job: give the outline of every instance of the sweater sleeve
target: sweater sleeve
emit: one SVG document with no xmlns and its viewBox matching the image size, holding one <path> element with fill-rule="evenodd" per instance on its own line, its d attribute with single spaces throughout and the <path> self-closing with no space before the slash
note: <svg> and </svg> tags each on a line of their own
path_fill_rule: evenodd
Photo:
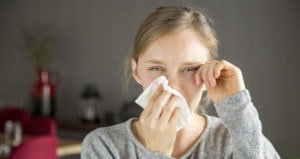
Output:
<svg viewBox="0 0 300 159">
<path fill-rule="evenodd" d="M 101 158 L 113 159 L 115 154 L 111 154 L 113 153 L 107 148 L 103 142 L 99 141 L 100 140 L 93 135 L 92 133 L 85 137 L 85 138 L 82 144 L 81 157 L 81 159 L 103 159 Z"/>
<path fill-rule="evenodd" d="M 220 118 L 223 122 L 225 126 L 228 130 L 231 136 L 231 141 L 232 145 L 229 147 L 233 148 L 227 153 L 232 153 L 233 158 L 263 159 L 261 158 L 275 159 L 280 158 L 278 154 L 271 143 L 266 138 L 262 133 L 262 126 L 256 109 L 251 101 L 251 98 L 248 90 L 244 90 L 240 92 L 227 98 L 222 100 L 215 104 L 216 111 Z"/>
</svg>

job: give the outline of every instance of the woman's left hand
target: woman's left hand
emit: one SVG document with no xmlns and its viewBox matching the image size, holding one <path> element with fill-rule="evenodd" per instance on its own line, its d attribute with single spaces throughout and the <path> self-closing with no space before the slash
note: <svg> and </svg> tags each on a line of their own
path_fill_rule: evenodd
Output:
<svg viewBox="0 0 300 159">
<path fill-rule="evenodd" d="M 195 78 L 197 86 L 198 85 L 202 85 L 202 83 L 204 83 L 207 89 L 209 97 L 210 97 L 213 102 L 217 102 L 225 98 L 241 91 L 245 89 L 245 85 L 243 79 L 241 70 L 237 67 L 230 63 L 224 60 L 220 60 L 222 61 L 209 61 L 204 64 L 199 68 L 195 74 Z"/>
</svg>

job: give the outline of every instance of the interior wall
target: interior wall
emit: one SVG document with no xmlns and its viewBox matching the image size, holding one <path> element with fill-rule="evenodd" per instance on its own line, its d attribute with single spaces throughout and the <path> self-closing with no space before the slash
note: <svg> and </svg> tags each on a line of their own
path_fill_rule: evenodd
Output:
<svg viewBox="0 0 300 159">
<path fill-rule="evenodd" d="M 300 8 L 299 1 L 293 0 L 277 1 L 271 0 L 237 1 L 220 1 L 214 0 L 192 1 L 174 0 L 152 1 L 129 0 L 125 1 L 119 0 L 106 0 L 102 1 L 92 0 L 85 1 L 77 0 L 29 0 L 25 1 L 9 0 L 1 0 L 0 5 L 0 103 L 21 103 L 26 106 L 28 105 L 29 93 L 35 78 L 35 71 L 32 64 L 26 54 L 16 47 L 19 40 L 18 29 L 20 25 L 25 25 L 31 28 L 37 28 L 43 26 L 49 26 L 53 28 L 57 43 L 52 51 L 52 59 L 51 68 L 60 74 L 62 81 L 57 87 L 58 91 L 57 97 L 58 103 L 57 118 L 78 119 L 77 109 L 80 102 L 80 94 L 85 84 L 94 82 L 100 89 L 102 96 L 98 113 L 103 117 L 104 113 L 108 111 L 114 112 L 117 118 L 120 108 L 127 98 L 122 94 L 122 75 L 125 58 L 131 47 L 135 32 L 143 18 L 158 6 L 165 5 L 177 5 L 188 4 L 202 9 L 213 19 L 220 43 L 219 58 L 228 60 L 242 69 L 247 87 L 250 91 L 254 103 L 259 112 L 263 127 L 263 132 L 271 141 L 282 156 L 299 156 L 300 131 L 299 116 L 300 109 L 298 100 L 300 87 L 300 76 L 298 59 L 300 59 L 299 30 Z M 128 98 L 134 98 L 140 93 L 140 89 L 134 84 Z"/>
</svg>

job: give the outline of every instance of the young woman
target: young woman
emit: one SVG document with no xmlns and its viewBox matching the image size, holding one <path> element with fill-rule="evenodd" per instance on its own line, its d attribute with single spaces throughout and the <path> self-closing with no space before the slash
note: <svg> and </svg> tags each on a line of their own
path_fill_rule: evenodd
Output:
<svg viewBox="0 0 300 159">
<path fill-rule="evenodd" d="M 160 85 L 152 96 L 147 107 L 143 111 L 139 119 L 131 119 L 127 122 L 112 126 L 97 129 L 86 136 L 83 143 L 82 158 L 131 158 L 197 158 L 202 159 L 207 158 L 211 159 L 224 158 L 280 158 L 273 146 L 264 136 L 258 114 L 251 100 L 249 92 L 245 87 L 241 70 L 232 64 L 224 60 L 219 61 L 215 60 L 218 45 L 214 31 L 210 26 L 205 16 L 198 11 L 187 7 L 160 7 L 148 16 L 142 23 L 136 35 L 130 59 L 133 78 L 145 89 L 158 77 L 163 75 L 168 79 L 170 87 L 177 90 L 186 98 L 191 114 L 191 120 L 181 130 L 175 131 L 181 109 L 175 105 L 179 98 L 171 94 Z M 208 98 L 213 101 L 219 117 L 208 116 L 199 104 L 204 90 L 207 91 Z"/>
</svg>

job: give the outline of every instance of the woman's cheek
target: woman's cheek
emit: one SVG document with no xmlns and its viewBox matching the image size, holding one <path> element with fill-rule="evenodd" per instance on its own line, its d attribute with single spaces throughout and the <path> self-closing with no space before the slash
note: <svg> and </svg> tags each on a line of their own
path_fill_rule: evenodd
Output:
<svg viewBox="0 0 300 159">
<path fill-rule="evenodd" d="M 203 92 L 201 86 L 197 86 L 194 81 L 191 81 L 187 82 L 184 86 L 185 90 L 184 88 L 184 95 L 187 101 L 189 106 L 190 106 L 190 109 L 193 109 L 199 105 L 201 99 L 202 93 Z"/>
<path fill-rule="evenodd" d="M 143 89 L 146 89 L 155 79 L 159 77 L 159 75 L 152 74 L 148 74 L 143 76 L 145 78 L 142 79 L 142 83 Z"/>
</svg>

